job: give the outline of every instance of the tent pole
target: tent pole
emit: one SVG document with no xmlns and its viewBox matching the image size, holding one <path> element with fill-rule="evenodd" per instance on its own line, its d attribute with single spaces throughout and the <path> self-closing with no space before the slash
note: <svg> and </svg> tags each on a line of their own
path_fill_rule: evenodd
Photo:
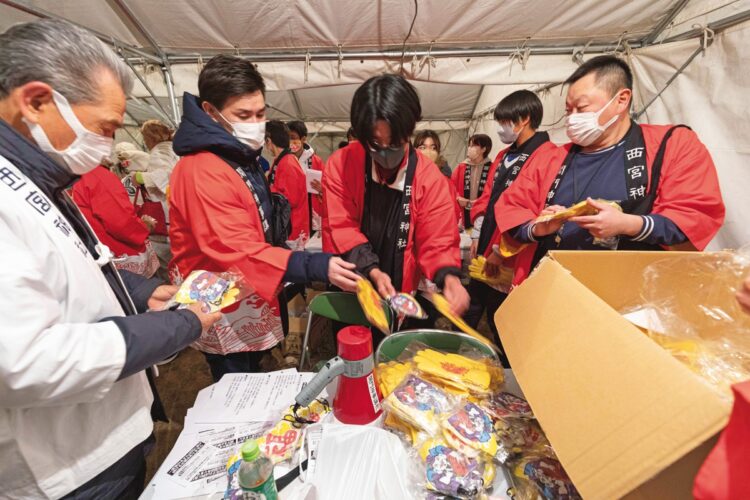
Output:
<svg viewBox="0 0 750 500">
<path fill-rule="evenodd" d="M 162 106 L 155 94 L 145 80 L 145 79 L 135 68 L 127 58 L 123 58 L 123 59 L 153 99 L 157 105 L 161 110 L 170 123 L 175 127 L 177 127 L 177 122 L 173 121 L 173 119 Z M 169 92 L 169 86 L 168 89 Z"/>
<path fill-rule="evenodd" d="M 167 121 L 171 124 L 172 120 L 170 116 L 162 109 L 157 108 L 151 103 L 147 99 L 140 97 L 131 95 L 130 98 L 137 101 L 142 103 L 150 109 L 157 115 Z"/>
<path fill-rule="evenodd" d="M 702 44 L 694 51 L 680 68 L 669 78 L 660 91 L 656 94 L 643 106 L 641 110 L 633 114 L 633 119 L 638 120 L 643 114 L 662 94 L 671 84 L 689 65 L 697 56 L 706 50 L 706 46 Z"/>
<path fill-rule="evenodd" d="M 691 0 L 679 0 L 656 27 L 647 35 L 643 39 L 641 42 L 643 46 L 654 44 L 655 41 L 661 34 L 674 20 L 687 4 Z"/>
<path fill-rule="evenodd" d="M 470 119 L 473 119 L 474 115 L 475 114 L 482 95 L 485 89 L 485 85 L 483 84 L 482 83 L 479 90 L 476 98 L 472 107 L 472 110 L 470 115 Z"/>
<path fill-rule="evenodd" d="M 297 114 L 297 118 L 304 121 L 304 117 L 302 113 L 300 103 L 297 94 L 295 90 L 289 90 L 290 94 L 293 105 L 295 109 L 295 113 Z"/>
<path fill-rule="evenodd" d="M 179 124 L 181 119 L 180 115 L 180 111 L 178 101 L 175 94 L 174 85 L 170 69 L 166 66 L 162 66 L 161 69 L 165 82 L 173 114 L 173 119 L 175 124 Z"/>
<path fill-rule="evenodd" d="M 102 41 L 110 45 L 120 48 L 138 56 L 143 59 L 156 63 L 161 63 L 161 60 L 154 55 L 139 49 L 131 45 L 118 40 L 112 36 L 107 35 L 51 13 L 33 6 L 14 0 L 0 0 L 0 3 L 34 16 L 45 19 L 53 19 L 66 21 L 93 34 Z"/>
<path fill-rule="evenodd" d="M 506 48 L 443 49 L 435 49 L 429 50 L 421 49 L 409 51 L 407 50 L 404 57 L 423 57 L 429 55 L 436 58 L 457 57 L 479 57 L 508 56 L 517 51 L 516 47 Z M 332 51 L 310 52 L 310 60 L 331 60 L 338 61 L 340 56 L 345 60 L 383 59 L 400 60 L 401 51 L 358 51 L 344 52 Z M 306 61 L 307 52 L 300 52 L 264 52 L 258 53 L 240 52 L 238 56 L 259 62 Z M 532 55 L 569 55 L 576 49 L 580 49 L 580 45 L 554 46 L 529 46 Z M 197 54 L 186 54 L 182 55 L 170 54 L 168 58 L 171 64 L 182 63 L 196 63 L 200 60 Z M 587 48 L 586 53 L 603 53 L 612 50 L 613 44 L 604 44 L 602 45 L 591 45 Z M 214 54 L 227 53 L 229 49 L 222 51 L 213 51 L 205 54 L 201 54 L 201 58 L 207 58 Z M 638 48 L 642 45 L 636 40 L 627 40 L 632 48 Z"/>
<path fill-rule="evenodd" d="M 716 33 L 746 21 L 750 20 L 750 9 L 731 16 L 709 23 L 706 27 Z M 704 27 L 698 27 L 686 32 L 664 39 L 662 43 L 666 43 L 684 40 L 701 36 L 704 31 Z"/>
<path fill-rule="evenodd" d="M 117 11 L 116 14 L 122 14 L 132 26 L 135 30 L 134 35 L 139 35 L 147 41 L 147 42 L 160 58 L 162 75 L 166 86 L 172 112 L 172 119 L 175 125 L 180 122 L 180 112 L 178 103 L 175 95 L 173 78 L 171 73 L 171 69 L 167 55 L 161 48 L 156 40 L 141 22 L 127 4 L 125 0 L 112 0 L 108 3 Z"/>
</svg>

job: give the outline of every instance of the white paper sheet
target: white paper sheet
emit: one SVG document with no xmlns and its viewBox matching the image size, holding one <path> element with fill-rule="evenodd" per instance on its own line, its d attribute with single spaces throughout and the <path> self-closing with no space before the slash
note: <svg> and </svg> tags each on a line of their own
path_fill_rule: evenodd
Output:
<svg viewBox="0 0 750 500">
<path fill-rule="evenodd" d="M 306 176 L 306 180 L 307 192 L 311 194 L 318 194 L 318 191 L 312 187 L 312 182 L 316 180 L 316 181 L 321 182 L 322 180 L 322 171 L 314 170 L 310 168 L 305 170 Z"/>
<path fill-rule="evenodd" d="M 249 438 L 258 438 L 272 426 L 274 422 L 251 422 L 240 424 L 217 425 L 209 424 L 193 424 L 187 425 L 152 481 L 155 493 L 154 498 L 185 498 L 223 493 L 226 487 L 226 465 L 228 460 L 242 442 Z"/>
<path fill-rule="evenodd" d="M 295 396 L 312 377 L 313 373 L 298 373 L 294 368 L 270 373 L 250 374 L 227 374 L 217 383 L 199 392 L 194 407 L 188 411 L 187 419 L 196 423 L 224 423 L 261 421 L 278 418 L 281 411 L 293 403 Z"/>
</svg>

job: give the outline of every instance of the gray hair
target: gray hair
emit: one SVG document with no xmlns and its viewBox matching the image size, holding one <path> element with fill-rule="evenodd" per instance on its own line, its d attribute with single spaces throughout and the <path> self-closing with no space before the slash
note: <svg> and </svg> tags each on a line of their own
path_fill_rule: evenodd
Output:
<svg viewBox="0 0 750 500">
<path fill-rule="evenodd" d="M 40 81 L 48 84 L 74 104 L 81 103 L 91 103 L 100 101 L 98 80 L 99 70 L 108 70 L 119 82 L 125 94 L 129 94 L 133 85 L 133 77 L 129 69 L 110 48 L 92 34 L 83 29 L 65 21 L 49 19 L 15 25 L 0 35 L 0 98 L 6 98 L 13 89 L 33 81 Z"/>
</svg>

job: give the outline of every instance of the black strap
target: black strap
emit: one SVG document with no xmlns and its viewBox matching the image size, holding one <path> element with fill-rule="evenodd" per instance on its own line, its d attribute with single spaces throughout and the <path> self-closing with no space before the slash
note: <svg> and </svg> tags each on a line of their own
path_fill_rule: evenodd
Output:
<svg viewBox="0 0 750 500">
<path fill-rule="evenodd" d="M 266 243 L 273 244 L 273 236 L 270 224 L 269 219 L 266 215 L 260 199 L 252 183 L 241 165 L 234 161 L 226 158 L 221 158 L 231 166 L 240 177 L 251 192 L 257 207 L 263 230 Z M 266 187 L 271 191 L 266 181 Z"/>
<path fill-rule="evenodd" d="M 624 200 L 620 204 L 624 212 L 635 215 L 647 215 L 652 212 L 661 178 L 661 174 L 667 143 L 669 139 L 677 128 L 683 128 L 690 129 L 690 127 L 680 124 L 670 128 L 665 135 L 660 144 L 651 167 L 651 176 L 646 195 L 641 198 Z M 626 174 L 629 169 L 626 168 Z"/>
<path fill-rule="evenodd" d="M 401 201 L 401 207 L 398 224 L 398 229 L 395 252 L 394 267 L 394 275 L 391 277 L 393 285 L 396 290 L 401 290 L 403 283 L 403 271 L 405 250 L 409 240 L 409 232 L 411 224 L 411 204 L 413 181 L 417 163 L 417 157 L 416 150 L 409 144 L 408 159 Z M 365 208 L 370 207 L 370 197 L 371 191 L 370 186 L 372 182 L 372 160 L 368 150 L 365 147 Z M 363 219 L 367 215 L 367 211 L 363 210 Z"/>
<path fill-rule="evenodd" d="M 483 255 L 486 251 L 488 245 L 497 227 L 497 223 L 495 219 L 494 208 L 501 195 L 517 178 L 526 162 L 530 157 L 540 146 L 549 141 L 549 134 L 546 132 L 537 132 L 517 150 L 519 155 L 512 167 L 505 169 L 504 164 L 505 156 L 513 150 L 509 149 L 497 165 L 493 180 L 492 189 L 480 235 L 478 242 L 478 247 L 477 251 L 478 255 Z"/>
<path fill-rule="evenodd" d="M 465 162 L 463 198 L 471 199 L 471 172 L 472 166 Z M 488 173 L 492 164 L 490 161 L 486 161 L 483 166 L 479 181 L 477 197 L 481 196 L 488 177 Z M 464 219 L 465 225 L 469 225 L 471 220 L 470 217 L 470 208 L 464 208 Z"/>
</svg>

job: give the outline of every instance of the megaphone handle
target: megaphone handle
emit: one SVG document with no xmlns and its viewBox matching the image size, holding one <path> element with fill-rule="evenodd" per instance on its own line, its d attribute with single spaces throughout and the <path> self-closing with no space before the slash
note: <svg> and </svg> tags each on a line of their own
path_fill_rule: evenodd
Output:
<svg viewBox="0 0 750 500">
<path fill-rule="evenodd" d="M 322 368 L 302 389 L 295 398 L 295 403 L 301 407 L 306 407 L 314 401 L 317 397 L 333 379 L 344 373 L 345 367 L 345 362 L 341 357 L 337 356 L 327 362 Z"/>
</svg>

